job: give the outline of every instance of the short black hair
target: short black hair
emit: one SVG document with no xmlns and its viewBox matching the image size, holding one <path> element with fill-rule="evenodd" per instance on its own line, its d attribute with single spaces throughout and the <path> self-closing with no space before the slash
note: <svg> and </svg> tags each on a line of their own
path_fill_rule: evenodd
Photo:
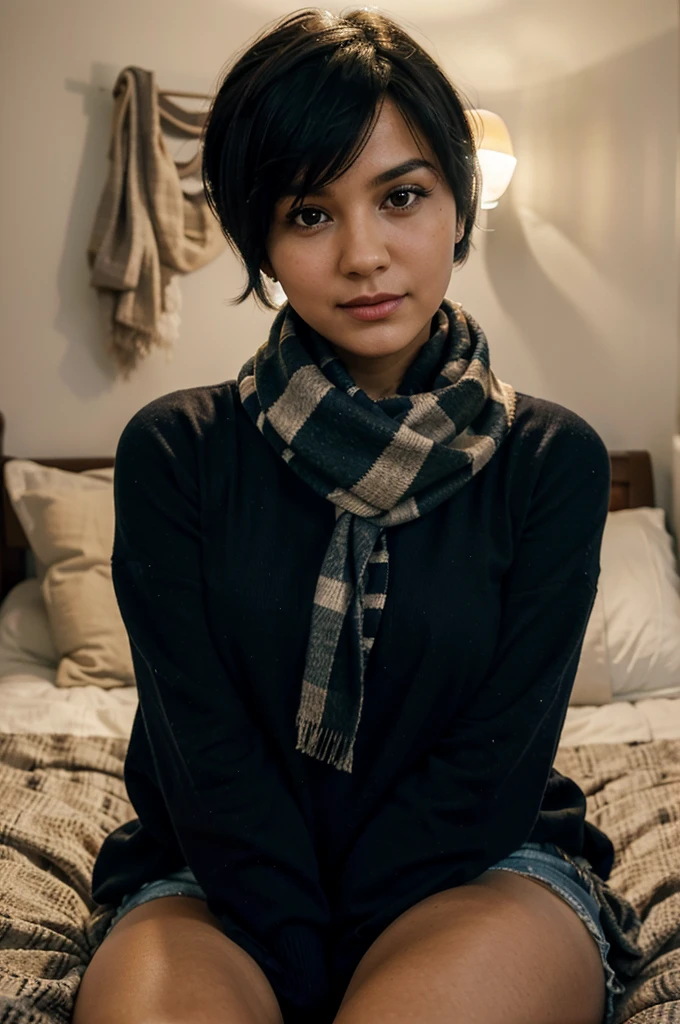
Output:
<svg viewBox="0 0 680 1024">
<path fill-rule="evenodd" d="M 395 102 L 415 139 L 413 124 L 434 150 L 455 200 L 459 222 L 464 224 L 464 234 L 453 250 L 453 264 L 462 264 L 467 257 L 481 189 L 481 179 L 473 135 L 459 93 L 432 57 L 392 20 L 374 9 L 359 9 L 340 16 L 321 9 L 305 8 L 283 18 L 264 31 L 239 55 L 225 74 L 212 103 L 202 131 L 202 176 L 206 199 L 234 253 L 241 256 L 248 274 L 247 287 L 231 304 L 240 304 L 253 292 L 264 308 L 277 309 L 266 290 L 260 265 L 267 259 L 266 242 L 276 202 L 286 193 L 295 194 L 297 205 L 311 188 L 323 188 L 337 179 L 357 159 L 369 138 L 386 96 Z"/>
</svg>

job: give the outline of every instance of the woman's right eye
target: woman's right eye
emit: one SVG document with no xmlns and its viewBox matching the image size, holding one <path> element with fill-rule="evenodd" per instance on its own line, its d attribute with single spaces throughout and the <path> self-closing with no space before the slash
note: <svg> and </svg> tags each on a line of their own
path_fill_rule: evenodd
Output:
<svg viewBox="0 0 680 1024">
<path fill-rule="evenodd" d="M 303 208 L 293 211 L 287 214 L 287 218 L 294 226 L 303 228 L 304 229 L 311 229 L 324 222 L 317 222 L 312 224 L 298 223 L 296 218 L 306 215 L 318 215 L 325 216 L 324 212 L 312 207 L 303 207 Z"/>
</svg>

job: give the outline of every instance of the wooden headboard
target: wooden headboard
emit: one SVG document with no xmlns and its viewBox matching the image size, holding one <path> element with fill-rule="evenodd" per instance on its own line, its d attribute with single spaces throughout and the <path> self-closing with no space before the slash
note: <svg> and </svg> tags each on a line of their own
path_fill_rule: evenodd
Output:
<svg viewBox="0 0 680 1024">
<path fill-rule="evenodd" d="M 24 532 L 12 508 L 4 483 L 4 464 L 17 456 L 4 456 L 4 416 L 0 414 L 0 602 L 11 588 L 26 576 L 26 556 L 28 545 Z M 650 453 L 646 450 L 610 451 L 612 477 L 609 507 L 611 511 L 642 506 L 654 506 L 654 485 Z M 79 472 L 113 466 L 115 459 L 107 456 L 87 458 L 31 458 L 35 462 L 73 472 Z"/>
</svg>

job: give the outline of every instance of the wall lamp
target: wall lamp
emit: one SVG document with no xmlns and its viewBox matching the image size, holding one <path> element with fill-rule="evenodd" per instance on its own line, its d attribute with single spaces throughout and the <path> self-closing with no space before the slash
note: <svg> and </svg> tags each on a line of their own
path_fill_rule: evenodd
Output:
<svg viewBox="0 0 680 1024">
<path fill-rule="evenodd" d="M 500 116 L 486 109 L 472 109 L 465 112 L 473 134 L 482 177 L 481 209 L 491 209 L 496 207 L 500 198 L 509 186 L 517 161 L 514 155 L 509 130 Z"/>
</svg>

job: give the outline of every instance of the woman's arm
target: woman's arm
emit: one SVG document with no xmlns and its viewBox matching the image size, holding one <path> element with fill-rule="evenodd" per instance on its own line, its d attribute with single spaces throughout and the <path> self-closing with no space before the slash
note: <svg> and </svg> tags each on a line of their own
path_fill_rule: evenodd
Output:
<svg viewBox="0 0 680 1024">
<path fill-rule="evenodd" d="M 541 467 L 509 572 L 504 580 L 500 626 L 494 656 L 485 678 L 464 700 L 449 731 L 406 777 L 401 777 L 358 836 L 344 867 L 338 898 L 342 944 L 336 952 L 337 967 L 356 962 L 384 928 L 409 907 L 432 894 L 470 881 L 527 840 L 537 819 L 562 728 L 597 585 L 601 539 L 608 510 L 610 483 L 610 457 L 599 436 L 584 422 L 580 432 L 563 431 L 553 439 Z"/>
<path fill-rule="evenodd" d="M 208 899 L 209 909 L 222 921 L 225 933 L 249 948 L 280 992 L 297 1005 L 312 1005 L 325 994 L 327 902 L 320 883 L 316 854 L 306 825 L 262 733 L 251 717 L 215 646 L 206 615 L 201 567 L 202 525 L 198 466 L 200 438 L 186 414 L 155 402 L 141 410 L 125 428 L 118 444 L 114 482 L 116 522 L 112 569 L 115 592 L 130 641 L 142 717 L 153 759 L 153 769 L 182 852 Z"/>
</svg>

